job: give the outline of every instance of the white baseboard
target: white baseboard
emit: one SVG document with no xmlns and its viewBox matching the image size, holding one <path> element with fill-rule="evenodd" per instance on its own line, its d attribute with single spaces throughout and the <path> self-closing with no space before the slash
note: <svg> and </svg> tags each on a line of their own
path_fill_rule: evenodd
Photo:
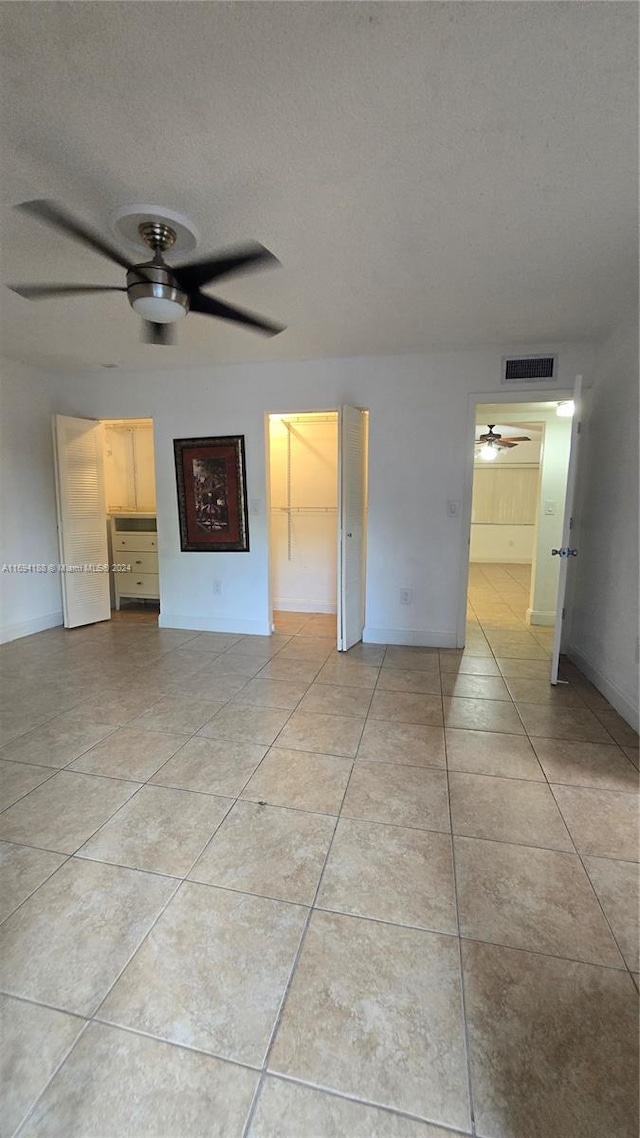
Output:
<svg viewBox="0 0 640 1138">
<path fill-rule="evenodd" d="M 363 632 L 363 643 L 446 648 L 456 648 L 456 631 L 447 632 L 437 631 L 384 628 L 374 628 L 367 626 Z"/>
<path fill-rule="evenodd" d="M 529 624 L 534 625 L 550 627 L 554 626 L 556 618 L 556 614 L 555 610 L 534 610 L 527 608 L 526 613 Z"/>
<path fill-rule="evenodd" d="M 216 618 L 167 613 L 161 612 L 158 621 L 158 627 L 199 631 L 230 633 L 240 635 L 271 635 L 271 629 L 268 619 L 262 620 L 243 620 L 239 618 Z"/>
<path fill-rule="evenodd" d="M 336 603 L 331 603 L 313 602 L 305 600 L 301 600 L 277 598 L 273 600 L 273 611 L 312 613 L 337 614 L 337 607 Z"/>
<path fill-rule="evenodd" d="M 0 630 L 0 643 L 6 643 L 27 636 L 38 633 L 63 624 L 63 615 L 62 611 L 58 611 L 28 621 L 4 625 Z"/>
<path fill-rule="evenodd" d="M 628 723 L 637 731 L 639 730 L 640 714 L 638 703 L 630 699 L 605 675 L 582 654 L 575 646 L 569 644 L 562 649 L 567 655 Z"/>
</svg>

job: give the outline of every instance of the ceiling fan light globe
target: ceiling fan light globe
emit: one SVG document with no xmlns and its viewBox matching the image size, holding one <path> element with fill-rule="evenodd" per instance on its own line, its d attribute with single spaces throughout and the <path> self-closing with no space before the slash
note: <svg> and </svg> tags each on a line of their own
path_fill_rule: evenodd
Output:
<svg viewBox="0 0 640 1138">
<path fill-rule="evenodd" d="M 497 449 L 493 446 L 489 444 L 486 444 L 481 447 L 478 453 L 480 458 L 486 461 L 492 461 L 496 459 L 498 455 Z"/>
<path fill-rule="evenodd" d="M 152 295 L 153 296 L 139 296 L 131 300 L 132 307 L 143 319 L 158 323 L 173 323 L 183 318 L 187 313 L 187 309 L 178 301 L 174 299 Z"/>
</svg>

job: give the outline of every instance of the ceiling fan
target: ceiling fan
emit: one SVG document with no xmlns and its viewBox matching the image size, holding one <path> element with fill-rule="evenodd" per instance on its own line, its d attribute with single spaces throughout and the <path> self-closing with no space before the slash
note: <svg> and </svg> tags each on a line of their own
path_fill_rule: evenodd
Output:
<svg viewBox="0 0 640 1138">
<path fill-rule="evenodd" d="M 476 442 L 476 454 L 480 457 L 486 460 L 491 460 L 496 458 L 500 450 L 513 448 L 521 442 L 531 441 L 528 436 L 513 436 L 505 437 L 501 434 L 494 431 L 495 424 L 488 424 L 488 432 L 481 434 Z"/>
<path fill-rule="evenodd" d="M 125 286 L 66 284 L 8 285 L 19 296 L 34 300 L 66 295 L 80 295 L 116 291 L 126 292 L 131 306 L 143 319 L 143 339 L 148 343 L 167 345 L 173 342 L 173 324 L 191 311 L 238 323 L 270 336 L 278 334 L 285 327 L 202 293 L 202 287 L 229 275 L 280 263 L 273 253 L 258 243 L 238 247 L 201 260 L 170 267 L 164 261 L 163 254 L 175 243 L 176 233 L 170 226 L 156 221 L 143 222 L 138 228 L 141 239 L 153 253 L 152 260 L 136 265 L 104 240 L 101 235 L 76 219 L 53 201 L 40 199 L 22 203 L 15 208 L 51 226 L 127 270 Z"/>
</svg>

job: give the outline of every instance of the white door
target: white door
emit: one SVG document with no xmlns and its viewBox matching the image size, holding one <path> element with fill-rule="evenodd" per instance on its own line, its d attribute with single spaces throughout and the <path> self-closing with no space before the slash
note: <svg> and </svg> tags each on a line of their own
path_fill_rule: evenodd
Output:
<svg viewBox="0 0 640 1138">
<path fill-rule="evenodd" d="M 550 551 L 550 555 L 560 558 L 556 603 L 555 626 L 551 666 L 551 684 L 555 686 L 558 682 L 559 661 L 562 639 L 562 627 L 564 615 L 567 577 L 568 567 L 579 552 L 571 545 L 571 535 L 575 490 L 580 424 L 582 413 L 582 377 L 577 375 L 573 392 L 574 410 L 571 433 L 564 514 L 563 521 L 561 547 Z"/>
<path fill-rule="evenodd" d="M 57 415 L 53 417 L 54 448 L 60 561 L 67 569 L 60 573 L 63 599 L 64 625 L 68 628 L 111 619 L 108 562 L 108 553 L 103 466 L 102 424 L 93 420 Z"/>
<path fill-rule="evenodd" d="M 365 577 L 367 494 L 367 412 L 351 406 L 342 406 L 339 410 L 338 471 L 339 475 L 338 512 L 338 650 L 345 651 L 361 640 L 364 627 L 365 613 Z"/>
</svg>

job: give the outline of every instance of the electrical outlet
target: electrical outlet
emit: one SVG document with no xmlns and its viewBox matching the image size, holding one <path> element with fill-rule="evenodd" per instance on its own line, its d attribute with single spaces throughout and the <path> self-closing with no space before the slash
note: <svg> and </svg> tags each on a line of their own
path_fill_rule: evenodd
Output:
<svg viewBox="0 0 640 1138">
<path fill-rule="evenodd" d="M 412 600 L 412 591 L 409 587 L 404 587 L 400 589 L 400 603 L 405 605 L 409 605 Z"/>
<path fill-rule="evenodd" d="M 213 594 L 219 597 L 222 593 L 222 584 L 221 580 L 217 579 L 213 581 Z"/>
<path fill-rule="evenodd" d="M 260 516 L 261 512 L 261 500 L 257 498 L 251 498 L 249 506 L 249 512 L 251 516 Z"/>
</svg>

